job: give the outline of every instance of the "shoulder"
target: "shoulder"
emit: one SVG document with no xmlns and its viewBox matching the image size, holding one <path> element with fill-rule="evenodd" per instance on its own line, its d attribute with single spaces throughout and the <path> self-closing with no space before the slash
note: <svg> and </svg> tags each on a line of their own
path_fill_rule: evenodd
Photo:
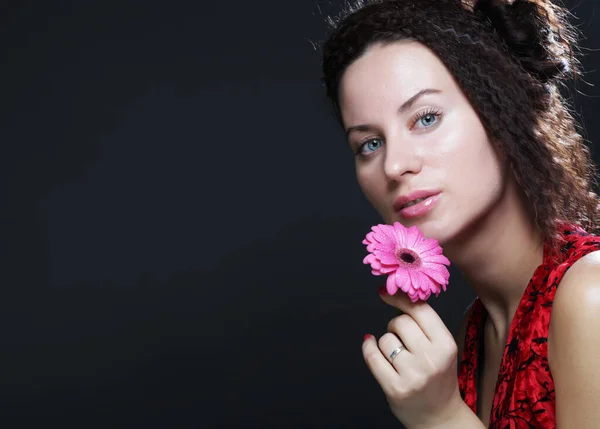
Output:
<svg viewBox="0 0 600 429">
<path fill-rule="evenodd" d="M 595 402 L 600 392 L 600 369 L 597 364 L 600 359 L 600 288 L 600 251 L 594 251 L 583 256 L 568 269 L 557 288 L 552 307 L 548 337 L 548 361 L 553 377 L 556 390 L 557 417 L 558 427 L 591 427 L 584 424 L 600 419 L 600 409 Z M 573 420 L 575 415 L 578 420 L 577 425 Z"/>
<path fill-rule="evenodd" d="M 600 332 L 597 328 L 600 324 L 600 251 L 594 251 L 582 257 L 570 267 L 563 277 L 557 290 L 553 302 L 548 339 L 549 343 L 549 356 L 562 353 L 563 349 L 569 351 L 567 344 L 574 347 L 583 346 L 591 339 L 587 335 L 591 334 L 600 337 Z"/>
<path fill-rule="evenodd" d="M 559 311 L 592 308 L 596 310 L 600 310 L 600 250 L 596 250 L 583 256 L 572 265 L 564 275 L 556 292 L 553 307 L 553 313 L 557 310 Z"/>
</svg>

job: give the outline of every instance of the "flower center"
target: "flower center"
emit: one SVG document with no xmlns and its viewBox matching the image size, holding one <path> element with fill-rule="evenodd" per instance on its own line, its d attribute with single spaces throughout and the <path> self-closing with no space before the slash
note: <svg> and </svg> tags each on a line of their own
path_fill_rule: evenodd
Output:
<svg viewBox="0 0 600 429">
<path fill-rule="evenodd" d="M 417 253 L 410 249 L 404 248 L 400 248 L 402 249 L 397 250 L 395 254 L 396 257 L 401 266 L 409 267 L 420 266 L 421 261 Z"/>
<path fill-rule="evenodd" d="M 407 253 L 404 253 L 400 255 L 400 259 L 405 262 L 408 263 L 412 263 L 416 260 L 415 259 L 412 255 Z"/>
</svg>

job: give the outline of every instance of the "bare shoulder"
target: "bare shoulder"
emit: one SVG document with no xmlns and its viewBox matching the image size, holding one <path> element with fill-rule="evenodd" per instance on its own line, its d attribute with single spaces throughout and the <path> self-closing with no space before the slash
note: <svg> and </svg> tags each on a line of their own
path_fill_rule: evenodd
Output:
<svg viewBox="0 0 600 429">
<path fill-rule="evenodd" d="M 555 309 L 563 310 L 568 310 L 581 309 L 592 306 L 597 307 L 600 303 L 600 251 L 594 251 L 584 256 L 576 262 L 573 265 L 565 274 L 556 293 L 553 306 L 553 313 Z"/>
<path fill-rule="evenodd" d="M 557 289 L 553 304 L 549 336 L 550 342 L 552 336 L 568 335 L 575 325 L 582 323 L 598 321 L 600 317 L 600 251 L 594 251 L 584 256 L 572 265 L 565 274 Z"/>
<path fill-rule="evenodd" d="M 594 422 L 600 421 L 600 407 L 598 407 L 596 398 L 600 395 L 600 368 L 597 364 L 600 360 L 600 286 L 600 251 L 595 251 L 581 258 L 566 272 L 558 288 L 553 302 L 548 339 L 548 360 L 555 384 L 557 419 L 557 427 L 571 427 L 586 428 L 597 427 Z"/>
</svg>

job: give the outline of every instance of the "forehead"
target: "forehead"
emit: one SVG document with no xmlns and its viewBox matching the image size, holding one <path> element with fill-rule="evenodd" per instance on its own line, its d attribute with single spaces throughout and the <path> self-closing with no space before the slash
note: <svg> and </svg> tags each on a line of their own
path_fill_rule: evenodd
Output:
<svg viewBox="0 0 600 429">
<path fill-rule="evenodd" d="M 364 112 L 369 111 L 375 114 L 382 109 L 387 110 L 391 108 L 397 109 L 400 104 L 424 88 L 436 88 L 447 94 L 457 90 L 452 76 L 438 57 L 430 50 L 422 44 L 412 41 L 401 41 L 387 44 L 376 44 L 369 49 L 360 57 L 348 66 L 342 77 L 339 88 L 340 104 L 345 120 L 349 120 L 358 114 L 364 119 Z"/>
</svg>

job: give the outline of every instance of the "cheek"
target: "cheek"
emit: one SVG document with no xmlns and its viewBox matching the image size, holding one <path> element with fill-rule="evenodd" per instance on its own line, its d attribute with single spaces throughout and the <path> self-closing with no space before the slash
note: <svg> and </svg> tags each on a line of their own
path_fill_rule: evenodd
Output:
<svg viewBox="0 0 600 429">
<path fill-rule="evenodd" d="M 460 162 L 457 162 L 453 173 L 459 188 L 463 190 L 465 197 L 472 202 L 478 202 L 486 207 L 499 197 L 502 190 L 503 182 L 503 169 L 500 160 L 490 142 L 484 136 L 483 140 L 476 141 L 472 141 L 473 144 L 465 151 L 468 155 L 461 158 Z"/>
<path fill-rule="evenodd" d="M 480 183 L 487 188 L 489 192 L 500 186 L 502 182 L 503 171 L 501 162 L 490 142 L 486 140 L 480 149 L 476 154 L 477 156 L 473 163 L 480 167 L 474 170 L 474 172 L 480 179 Z"/>
<path fill-rule="evenodd" d="M 492 144 L 488 139 L 484 129 L 478 124 L 472 121 L 472 126 L 464 128 L 473 131 L 454 136 L 453 145 L 449 145 L 445 154 L 446 172 L 467 189 L 475 189 L 483 187 L 487 187 L 501 180 L 501 164 L 499 159 Z"/>
</svg>

